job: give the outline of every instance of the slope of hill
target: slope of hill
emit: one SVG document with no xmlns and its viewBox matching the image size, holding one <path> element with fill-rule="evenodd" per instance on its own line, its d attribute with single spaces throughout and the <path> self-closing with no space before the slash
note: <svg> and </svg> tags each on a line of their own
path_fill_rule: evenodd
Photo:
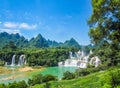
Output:
<svg viewBox="0 0 120 88">
<path fill-rule="evenodd" d="M 46 88 L 120 88 L 120 82 L 119 84 L 120 80 L 119 82 L 120 78 L 120 69 L 111 69 L 113 70 L 108 70 L 103 72 L 101 71 L 102 72 L 93 73 L 89 75 L 77 78 L 77 79 L 68 80 L 52 81 L 47 83 L 39 84 L 35 84 L 37 85 L 30 87 L 33 88 L 45 88 L 45 86 L 50 86 Z M 48 84 L 50 85 L 47 85 Z"/>
</svg>

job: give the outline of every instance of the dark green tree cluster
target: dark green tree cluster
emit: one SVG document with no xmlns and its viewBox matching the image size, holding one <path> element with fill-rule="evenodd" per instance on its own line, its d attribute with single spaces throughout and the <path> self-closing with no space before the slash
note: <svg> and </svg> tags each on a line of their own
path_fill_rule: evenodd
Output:
<svg viewBox="0 0 120 88">
<path fill-rule="evenodd" d="M 57 81 L 57 77 L 52 75 L 48 75 L 50 74 L 43 76 L 42 74 L 38 74 L 38 75 L 33 76 L 33 78 L 28 80 L 29 87 L 30 86 L 32 86 L 38 84 L 45 83 L 51 81 Z"/>
<path fill-rule="evenodd" d="M 104 61 L 106 62 L 107 61 L 109 65 L 117 65 L 120 61 L 120 1 L 118 0 L 92 0 L 92 14 L 89 20 L 88 19 L 88 23 L 90 27 L 90 29 L 89 34 L 92 42 L 96 47 L 97 45 L 97 50 L 95 51 L 97 55 L 99 55 L 103 60 Z"/>
<path fill-rule="evenodd" d="M 26 82 L 25 81 L 21 81 L 17 82 L 16 81 L 12 83 L 7 84 L 9 85 L 1 84 L 0 83 L 0 88 L 27 88 L 28 86 Z"/>
<path fill-rule="evenodd" d="M 63 61 L 68 58 L 69 54 L 68 56 L 69 52 L 68 54 L 69 50 L 65 49 L 60 49 L 54 48 L 56 49 L 41 49 L 30 52 L 26 52 L 28 53 L 26 58 L 29 59 L 27 61 L 30 67 L 31 66 L 36 66 L 34 65 L 43 66 L 57 66 L 59 61 Z"/>
<path fill-rule="evenodd" d="M 63 78 L 63 80 L 67 80 L 74 79 L 75 78 L 75 74 L 71 72 L 67 71 L 63 74 L 62 80 Z"/>
</svg>

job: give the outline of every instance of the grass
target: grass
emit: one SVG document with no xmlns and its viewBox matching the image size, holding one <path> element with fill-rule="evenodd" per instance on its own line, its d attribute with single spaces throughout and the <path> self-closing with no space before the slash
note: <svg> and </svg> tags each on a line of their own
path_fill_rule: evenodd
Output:
<svg viewBox="0 0 120 88">
<path fill-rule="evenodd" d="M 110 69 L 109 69 L 103 72 L 99 72 L 88 74 L 90 75 L 85 76 L 70 80 L 64 80 L 54 81 L 48 82 L 50 85 L 50 87 L 45 87 L 46 83 L 41 84 L 37 84 L 29 88 L 119 88 L 120 88 L 120 70 L 120 69 L 115 67 Z M 112 87 L 112 83 L 111 85 L 112 81 L 111 76 L 110 77 L 111 71 L 113 75 L 119 74 L 118 76 L 113 76 L 118 78 L 114 78 L 118 81 L 115 82 L 118 82 L 119 80 L 119 84 L 115 85 L 117 86 Z"/>
<path fill-rule="evenodd" d="M 50 88 L 101 88 L 101 84 L 100 80 L 101 76 L 103 76 L 108 72 L 101 72 L 103 73 L 98 72 L 96 73 L 94 73 L 84 77 L 80 77 L 75 79 L 69 80 L 54 81 L 49 82 L 50 84 Z M 45 83 L 41 84 L 38 84 L 34 86 L 30 87 L 33 88 L 44 88 Z"/>
</svg>

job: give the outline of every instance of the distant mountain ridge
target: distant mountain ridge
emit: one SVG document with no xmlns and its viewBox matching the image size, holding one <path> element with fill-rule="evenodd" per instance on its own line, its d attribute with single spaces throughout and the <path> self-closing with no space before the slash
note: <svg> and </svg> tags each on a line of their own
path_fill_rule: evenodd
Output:
<svg viewBox="0 0 120 88">
<path fill-rule="evenodd" d="M 20 36 L 17 32 L 17 34 L 10 34 L 6 32 L 2 32 L 1 34 L 0 32 L 0 42 L 1 40 L 0 44 L 0 48 L 2 48 L 3 47 L 11 41 L 13 41 L 17 47 L 22 48 L 30 48 L 28 47 L 33 48 L 43 48 L 47 47 L 45 48 L 54 47 L 67 47 L 67 48 L 71 47 L 80 48 L 81 47 L 78 43 L 74 38 L 69 39 L 71 40 L 67 40 L 63 43 L 61 42 L 59 43 L 54 40 L 54 41 L 48 39 L 47 41 L 41 34 L 39 34 L 34 38 L 32 38 L 28 41 L 24 36 Z"/>
</svg>

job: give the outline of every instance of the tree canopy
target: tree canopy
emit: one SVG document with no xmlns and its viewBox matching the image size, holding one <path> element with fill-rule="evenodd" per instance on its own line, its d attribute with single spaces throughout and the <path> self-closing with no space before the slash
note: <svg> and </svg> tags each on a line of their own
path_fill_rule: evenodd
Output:
<svg viewBox="0 0 120 88">
<path fill-rule="evenodd" d="M 105 53 L 106 56 L 106 57 L 111 58 L 112 63 L 116 64 L 115 60 L 120 57 L 117 56 L 120 54 L 119 48 L 120 50 L 120 1 L 118 0 L 92 0 L 92 14 L 89 20 L 88 19 L 88 23 L 90 27 L 90 29 L 89 33 L 91 40 L 91 42 L 96 45 L 100 47 L 98 48 L 104 51 L 101 52 Z M 106 53 L 108 51 L 106 50 L 113 51 L 108 54 L 109 53 Z"/>
</svg>

